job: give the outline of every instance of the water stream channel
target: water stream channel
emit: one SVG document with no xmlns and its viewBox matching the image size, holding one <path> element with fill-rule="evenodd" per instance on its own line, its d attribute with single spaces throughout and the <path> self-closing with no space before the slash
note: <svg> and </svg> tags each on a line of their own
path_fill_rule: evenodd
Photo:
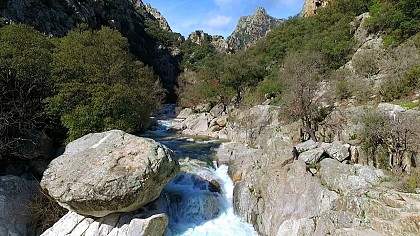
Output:
<svg viewBox="0 0 420 236">
<path fill-rule="evenodd" d="M 167 109 L 165 115 L 158 118 L 158 128 L 154 131 L 150 131 L 145 135 L 150 137 L 172 149 L 180 162 L 182 174 L 179 175 L 165 187 L 156 204 L 159 211 L 167 214 L 169 218 L 169 226 L 165 236 L 189 235 L 200 236 L 253 236 L 257 234 L 251 225 L 241 221 L 239 217 L 235 215 L 232 202 L 233 190 L 233 184 L 227 173 L 228 167 L 223 165 L 215 169 L 213 162 L 213 156 L 214 150 L 221 144 L 216 140 L 199 140 L 188 137 L 182 137 L 170 131 L 171 125 L 174 121 L 172 115 L 170 115 L 171 110 Z"/>
</svg>

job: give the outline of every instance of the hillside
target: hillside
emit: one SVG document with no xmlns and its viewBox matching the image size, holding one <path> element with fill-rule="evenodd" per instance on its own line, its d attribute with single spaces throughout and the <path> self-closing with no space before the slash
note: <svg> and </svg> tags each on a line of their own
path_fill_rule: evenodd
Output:
<svg viewBox="0 0 420 236">
<path fill-rule="evenodd" d="M 32 26 L 36 29 L 45 34 L 54 37 L 61 37 L 67 34 L 68 31 L 83 23 L 88 25 L 91 29 L 98 29 L 104 26 L 116 29 L 121 32 L 123 36 L 129 40 L 131 51 L 141 60 L 145 63 L 153 67 L 157 75 L 159 75 L 168 92 L 170 100 L 174 98 L 174 92 L 173 88 L 176 82 L 176 77 L 178 73 L 176 53 L 173 53 L 169 45 L 159 46 L 164 43 L 156 37 L 157 31 L 162 31 L 166 32 L 170 29 L 165 19 L 154 9 L 149 5 L 146 6 L 141 0 L 94 1 L 90 0 L 86 1 L 70 1 L 52 0 L 48 1 L 38 0 L 24 0 L 22 1 L 8 1 L 0 6 L 0 15 L 3 22 L 16 23 L 23 23 Z M 180 38 L 179 33 L 178 35 L 173 38 Z"/>
</svg>

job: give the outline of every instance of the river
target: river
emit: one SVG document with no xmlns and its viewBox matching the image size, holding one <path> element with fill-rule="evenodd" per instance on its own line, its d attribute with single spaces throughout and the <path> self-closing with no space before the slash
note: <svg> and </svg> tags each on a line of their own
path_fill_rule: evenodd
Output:
<svg viewBox="0 0 420 236">
<path fill-rule="evenodd" d="M 252 225 L 242 222 L 240 218 L 235 215 L 232 202 L 233 192 L 233 184 L 227 173 L 228 167 L 223 165 L 215 169 L 213 164 L 214 150 L 221 144 L 216 140 L 195 140 L 190 137 L 181 137 L 170 131 L 173 120 L 172 106 L 168 106 L 165 113 L 158 120 L 158 125 L 157 130 L 148 132 L 147 136 L 152 138 L 173 150 L 177 158 L 180 160 L 182 173 L 178 176 L 165 187 L 156 204 L 159 211 L 166 213 L 169 218 L 169 224 L 168 229 L 165 234 L 167 236 L 234 236 L 252 236 L 257 235 Z M 210 184 L 209 179 L 218 181 L 216 185 Z"/>
</svg>

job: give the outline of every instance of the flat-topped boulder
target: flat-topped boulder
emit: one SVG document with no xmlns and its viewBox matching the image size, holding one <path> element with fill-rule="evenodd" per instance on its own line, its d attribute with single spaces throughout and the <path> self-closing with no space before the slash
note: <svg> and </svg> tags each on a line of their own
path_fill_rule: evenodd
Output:
<svg viewBox="0 0 420 236">
<path fill-rule="evenodd" d="M 70 143 L 66 148 L 64 154 L 53 160 L 44 173 L 41 183 L 42 188 L 46 189 L 50 195 L 64 207 L 82 215 L 102 217 L 115 212 L 131 212 L 158 198 L 164 186 L 174 178 L 179 173 L 179 164 L 175 159 L 172 151 L 151 139 L 138 137 L 117 130 L 113 130 L 108 132 L 89 134 Z"/>
</svg>

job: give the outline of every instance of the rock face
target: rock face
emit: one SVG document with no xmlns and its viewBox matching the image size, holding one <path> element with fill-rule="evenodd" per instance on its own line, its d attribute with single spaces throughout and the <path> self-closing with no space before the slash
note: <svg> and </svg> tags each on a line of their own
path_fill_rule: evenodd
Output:
<svg viewBox="0 0 420 236">
<path fill-rule="evenodd" d="M 216 154 L 219 163 L 229 163 L 229 174 L 235 183 L 234 194 L 234 206 L 238 214 L 247 222 L 253 224 L 259 235 L 320 235 L 419 235 L 420 213 L 420 198 L 418 194 L 402 193 L 385 186 L 389 183 L 383 183 L 384 175 L 382 171 L 371 166 L 356 164 L 345 164 L 352 154 L 347 144 L 342 142 L 323 143 L 310 141 L 295 146 L 300 153 L 298 160 L 294 160 L 292 153 L 294 134 L 299 130 L 294 126 L 281 124 L 273 114 L 277 108 L 258 106 L 242 112 L 230 118 L 237 121 L 241 117 L 248 117 L 252 126 L 243 126 L 239 121 L 230 123 L 231 135 L 237 143 L 229 143 L 221 145 Z M 249 138 L 239 135 L 253 130 L 259 135 Z M 252 144 L 259 148 L 251 148 L 238 142 Z M 317 159 L 322 151 L 322 159 Z M 388 110 L 399 110 L 394 107 Z M 340 162 L 345 156 L 345 160 Z"/>
<path fill-rule="evenodd" d="M 252 16 L 245 16 L 240 18 L 236 27 L 233 33 L 227 38 L 227 42 L 230 48 L 231 48 L 235 51 L 242 50 L 247 48 L 255 43 L 260 39 L 266 36 L 267 32 L 268 32 L 282 24 L 283 21 L 270 16 L 266 12 L 264 8 L 257 8 Z"/>
<path fill-rule="evenodd" d="M 316 14 L 319 8 L 325 7 L 328 3 L 332 1 L 333 0 L 305 0 L 305 2 L 302 10 L 300 14 L 301 16 L 305 17 L 312 16 Z"/>
<path fill-rule="evenodd" d="M 39 192 L 39 184 L 35 181 L 28 181 L 19 177 L 13 176 L 1 176 L 0 179 L 0 235 L 29 236 L 35 235 L 30 224 L 32 219 L 31 218 L 28 210 L 30 205 L 30 198 Z"/>
<path fill-rule="evenodd" d="M 156 199 L 165 185 L 179 172 L 179 163 L 174 159 L 172 151 L 150 139 L 141 138 L 116 130 L 106 132 L 87 135 L 70 143 L 63 155 L 53 160 L 44 174 L 41 185 L 56 200 L 64 207 L 80 214 L 101 217 L 116 212 L 131 212 Z"/>
<path fill-rule="evenodd" d="M 56 236 L 58 235 L 63 236 L 67 235 L 78 236 L 116 236 L 120 235 L 129 236 L 159 236 L 163 235 L 168 225 L 168 218 L 163 214 L 158 214 L 150 216 L 139 213 L 123 213 L 125 214 L 116 213 L 97 219 L 83 216 L 71 211 L 63 217 L 52 227 L 43 233 L 42 236 Z"/>
<path fill-rule="evenodd" d="M 147 12 L 151 15 L 151 18 L 154 18 L 157 22 L 158 20 L 159 25 L 162 29 L 167 31 L 172 32 L 172 31 L 167 21 L 159 11 L 151 6 L 150 4 L 146 4 L 145 8 Z"/>
<path fill-rule="evenodd" d="M 218 52 L 225 52 L 225 53 L 229 51 L 229 47 L 227 42 L 224 40 L 223 36 L 219 36 L 219 35 L 212 36 L 208 34 L 201 30 L 196 30 L 198 31 L 193 32 L 188 36 L 188 40 L 199 45 L 202 45 L 208 43 L 212 44 Z"/>
</svg>

